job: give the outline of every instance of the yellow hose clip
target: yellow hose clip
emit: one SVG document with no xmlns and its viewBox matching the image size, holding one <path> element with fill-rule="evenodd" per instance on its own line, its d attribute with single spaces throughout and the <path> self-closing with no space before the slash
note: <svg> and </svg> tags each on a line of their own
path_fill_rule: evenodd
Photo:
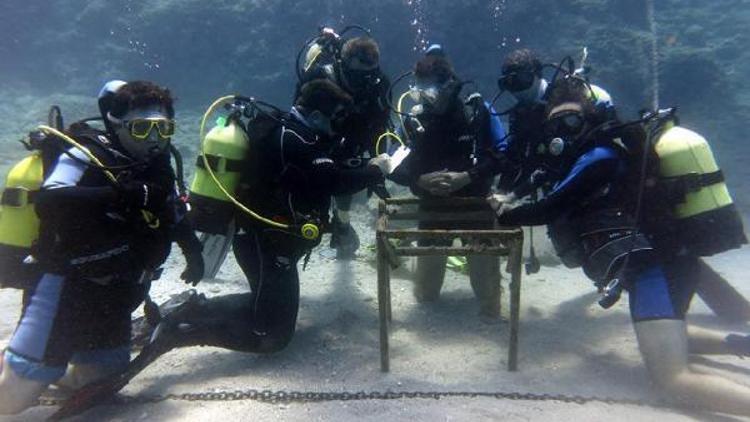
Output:
<svg viewBox="0 0 750 422">
<path fill-rule="evenodd" d="M 319 227 L 315 224 L 311 223 L 307 223 L 301 226 L 300 233 L 304 239 L 312 241 L 317 240 L 320 236 L 320 231 Z"/>
</svg>

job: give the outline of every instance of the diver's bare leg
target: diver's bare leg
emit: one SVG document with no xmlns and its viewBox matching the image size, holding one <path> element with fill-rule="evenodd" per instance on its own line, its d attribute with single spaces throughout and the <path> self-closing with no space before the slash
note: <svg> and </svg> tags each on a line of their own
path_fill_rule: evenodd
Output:
<svg viewBox="0 0 750 422">
<path fill-rule="evenodd" d="M 694 372 L 688 367 L 688 336 L 686 324 L 683 320 L 648 320 L 633 323 L 640 350 L 652 381 L 667 399 L 687 405 L 717 412 L 750 416 L 750 387 L 740 384 L 719 376 Z"/>
<path fill-rule="evenodd" d="M 718 355 L 735 354 L 728 346 L 726 340 L 726 334 L 713 330 L 691 326 L 687 326 L 688 340 L 688 347 L 689 353 L 694 354 Z"/>
<path fill-rule="evenodd" d="M 122 368 L 118 370 L 116 367 L 92 364 L 73 364 L 68 370 L 63 378 L 54 384 L 63 387 L 73 389 L 78 389 L 86 385 L 100 380 L 120 372 Z"/>
<path fill-rule="evenodd" d="M 0 414 L 4 415 L 17 414 L 32 406 L 36 405 L 38 399 L 42 392 L 46 390 L 48 384 L 23 378 L 16 374 L 9 365 L 7 358 L 3 358 L 3 362 L 2 369 L 0 373 Z"/>
</svg>

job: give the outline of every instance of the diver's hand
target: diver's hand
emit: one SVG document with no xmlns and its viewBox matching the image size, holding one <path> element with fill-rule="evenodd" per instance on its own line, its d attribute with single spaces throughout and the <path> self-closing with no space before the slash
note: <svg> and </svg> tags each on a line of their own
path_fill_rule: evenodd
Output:
<svg viewBox="0 0 750 422">
<path fill-rule="evenodd" d="M 368 165 L 376 167 L 380 170 L 383 175 L 388 175 L 392 173 L 395 168 L 392 161 L 392 157 L 386 153 L 382 153 L 368 161 Z"/>
<path fill-rule="evenodd" d="M 198 249 L 198 251 L 185 252 L 186 266 L 180 277 L 186 284 L 190 284 L 195 287 L 202 279 L 204 275 L 205 267 L 204 261 L 201 253 Z"/>
<path fill-rule="evenodd" d="M 395 150 L 392 155 L 385 153 L 379 155 L 371 159 L 367 164 L 376 166 L 381 169 L 382 174 L 387 175 L 385 176 L 392 174 L 403 162 L 410 154 L 411 150 L 407 147 L 401 146 Z"/>
<path fill-rule="evenodd" d="M 515 202 L 515 196 L 512 192 L 508 194 L 493 194 L 486 198 L 491 208 L 496 212 L 497 216 L 500 216 L 509 210 L 515 207 L 513 203 Z"/>
<path fill-rule="evenodd" d="M 417 185 L 419 188 L 428 192 L 431 194 L 436 195 L 440 190 L 440 184 L 445 178 L 446 171 L 439 171 L 421 175 L 417 181 Z"/>
<path fill-rule="evenodd" d="M 121 197 L 125 204 L 134 209 L 158 210 L 164 206 L 168 195 L 167 191 L 158 185 L 151 183 L 147 183 L 135 181 L 129 181 L 121 185 L 120 192 Z"/>
<path fill-rule="evenodd" d="M 432 193 L 439 196 L 447 196 L 467 186 L 472 181 L 468 172 L 444 172 L 441 180 L 436 183 L 437 186 Z"/>
</svg>

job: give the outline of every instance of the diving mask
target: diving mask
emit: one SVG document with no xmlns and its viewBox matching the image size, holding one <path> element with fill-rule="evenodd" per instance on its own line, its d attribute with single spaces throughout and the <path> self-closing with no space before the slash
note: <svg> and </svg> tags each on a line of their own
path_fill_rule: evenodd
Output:
<svg viewBox="0 0 750 422">
<path fill-rule="evenodd" d="M 158 117 L 160 118 L 142 118 L 123 121 L 124 126 L 128 128 L 132 137 L 139 140 L 147 139 L 155 129 L 160 138 L 167 139 L 174 135 L 175 129 L 175 122 L 171 119 Z"/>
<path fill-rule="evenodd" d="M 534 83 L 537 77 L 534 72 L 525 70 L 515 71 L 505 74 L 498 79 L 498 86 L 501 90 L 505 90 L 514 93 L 529 89 Z"/>
<path fill-rule="evenodd" d="M 325 115 L 323 112 L 316 110 L 311 112 L 306 118 L 307 122 L 314 130 L 331 137 L 338 133 L 339 133 L 350 113 L 349 109 L 344 106 L 340 105 L 334 109 L 330 116 Z"/>
<path fill-rule="evenodd" d="M 434 104 L 437 100 L 440 94 L 440 88 L 434 85 L 430 86 L 421 86 L 417 85 L 410 88 L 410 96 L 413 101 L 422 104 Z"/>
<path fill-rule="evenodd" d="M 380 75 L 380 70 L 377 63 L 373 64 L 364 61 L 355 56 L 348 60 L 343 62 L 343 76 L 347 85 L 351 88 L 355 90 L 377 85 L 381 82 Z"/>
<path fill-rule="evenodd" d="M 545 124 L 547 132 L 551 135 L 561 137 L 577 136 L 582 132 L 586 124 L 584 116 L 580 112 L 573 110 L 567 110 L 551 116 Z"/>
<path fill-rule="evenodd" d="M 121 118 L 116 118 L 110 113 L 106 116 L 112 124 L 120 144 L 127 153 L 137 160 L 146 160 L 154 157 L 165 151 L 175 131 L 175 121 L 168 117 L 160 107 L 153 107 L 144 109 L 134 109 Z"/>
</svg>

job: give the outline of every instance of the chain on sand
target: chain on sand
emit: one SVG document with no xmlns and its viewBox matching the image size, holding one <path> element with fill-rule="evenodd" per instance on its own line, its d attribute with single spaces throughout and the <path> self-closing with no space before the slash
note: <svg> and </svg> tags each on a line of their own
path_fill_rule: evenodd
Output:
<svg viewBox="0 0 750 422">
<path fill-rule="evenodd" d="M 408 392 L 391 391 L 381 392 L 316 392 L 259 390 L 250 389 L 245 390 L 187 393 L 147 396 L 118 396 L 117 402 L 121 404 L 141 404 L 156 403 L 169 400 L 199 402 L 254 401 L 273 404 L 296 403 L 311 403 L 345 401 L 420 399 L 465 398 L 491 398 L 505 400 L 530 401 L 548 401 L 577 404 L 581 405 L 594 402 L 609 404 L 621 404 L 643 406 L 661 406 L 661 404 L 629 399 L 589 396 L 557 394 L 509 392 L 458 392 L 454 391 Z M 65 400 L 53 398 L 42 398 L 39 404 L 53 406 L 62 404 Z"/>
</svg>

